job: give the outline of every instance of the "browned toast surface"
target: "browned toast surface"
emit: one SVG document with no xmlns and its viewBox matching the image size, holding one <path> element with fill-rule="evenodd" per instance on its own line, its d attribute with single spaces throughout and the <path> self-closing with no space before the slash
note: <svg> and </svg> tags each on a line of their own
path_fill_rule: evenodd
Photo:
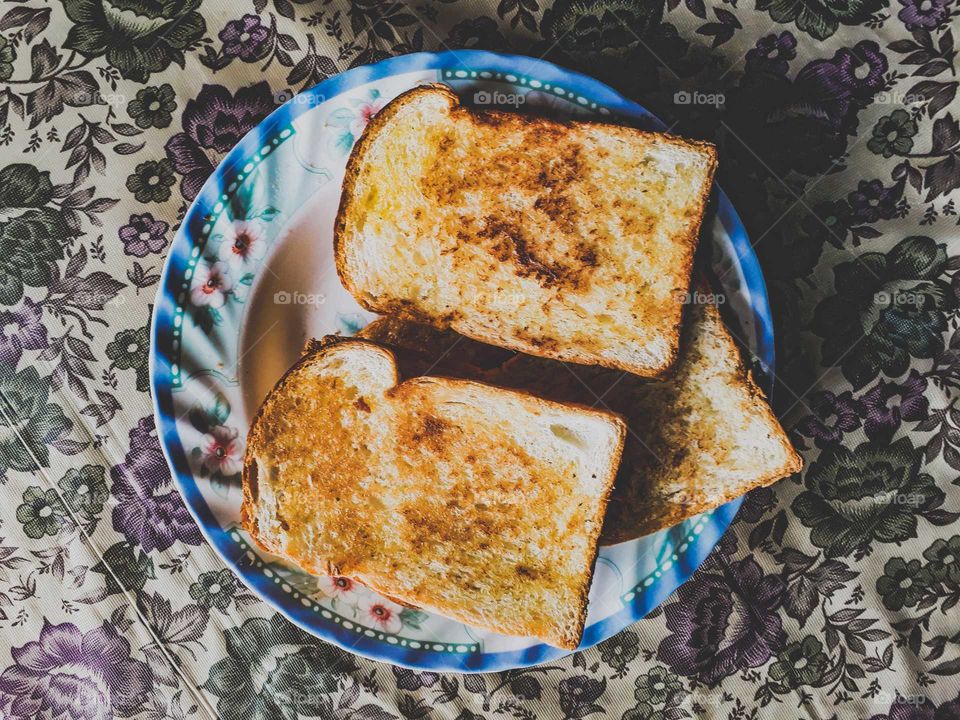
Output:
<svg viewBox="0 0 960 720">
<path fill-rule="evenodd" d="M 393 353 L 373 343 L 356 339 L 314 344 L 267 398 L 250 429 L 244 468 L 243 525 L 260 545 L 314 573 L 350 576 L 391 598 L 503 633 L 534 636 L 559 647 L 576 648 L 583 628 L 590 580 L 605 509 L 625 437 L 625 424 L 616 416 L 461 379 L 418 377 L 399 382 Z"/>
<path fill-rule="evenodd" d="M 336 263 L 344 286 L 368 309 L 444 327 L 488 343 L 544 357 L 624 369 L 642 376 L 664 376 L 676 358 L 682 307 L 676 299 L 688 290 L 693 255 L 716 163 L 715 149 L 708 144 L 618 126 L 591 122 L 562 122 L 526 115 L 464 108 L 449 87 L 421 86 L 399 96 L 374 118 L 350 156 L 335 231 Z"/>
</svg>

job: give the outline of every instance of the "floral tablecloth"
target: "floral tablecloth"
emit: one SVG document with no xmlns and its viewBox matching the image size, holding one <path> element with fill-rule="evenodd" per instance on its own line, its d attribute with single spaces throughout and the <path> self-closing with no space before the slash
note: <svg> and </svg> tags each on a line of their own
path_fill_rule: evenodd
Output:
<svg viewBox="0 0 960 720">
<path fill-rule="evenodd" d="M 0 718 L 333 718 L 341 720 L 522 718 L 871 718 L 881 720 L 960 718 L 960 338 L 957 312 L 960 301 L 960 140 L 956 38 L 958 11 L 950 0 L 644 0 L 441 0 L 420 2 L 263 0 L 26 0 L 0 3 L 0 644 Z M 189 203 L 225 151 L 291 94 L 344 69 L 410 51 L 480 46 L 544 57 L 604 79 L 666 119 L 676 133 L 713 139 L 721 150 L 720 181 L 744 217 L 765 272 L 778 327 L 776 405 L 808 465 L 801 475 L 750 495 L 731 529 L 703 568 L 653 615 L 598 647 L 545 667 L 483 677 L 408 671 L 355 658 L 298 630 L 246 591 L 205 543 L 175 491 L 158 445 L 148 392 L 148 321 L 165 253 Z"/>
</svg>

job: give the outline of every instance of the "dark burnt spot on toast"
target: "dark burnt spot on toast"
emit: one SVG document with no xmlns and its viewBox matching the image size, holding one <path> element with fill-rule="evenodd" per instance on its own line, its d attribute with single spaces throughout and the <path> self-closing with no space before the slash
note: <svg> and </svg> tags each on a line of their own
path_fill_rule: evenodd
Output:
<svg viewBox="0 0 960 720">
<path fill-rule="evenodd" d="M 516 574 L 522 578 L 527 579 L 535 579 L 539 574 L 537 570 L 522 564 L 515 566 Z"/>
<path fill-rule="evenodd" d="M 544 213 L 550 221 L 556 223 L 559 228 L 566 233 L 576 233 L 576 219 L 577 211 L 575 206 L 567 195 L 558 192 L 540 196 L 534 203 L 534 207 Z"/>
<path fill-rule="evenodd" d="M 599 264 L 597 252 L 596 248 L 584 242 L 580 242 L 577 246 L 578 259 L 584 267 L 597 267 Z"/>
<path fill-rule="evenodd" d="M 403 443 L 408 437 L 411 447 L 422 446 L 436 453 L 446 453 L 448 444 L 450 441 L 449 434 L 456 429 L 449 421 L 431 414 L 417 414 L 410 418 L 409 425 L 405 428 L 401 437 Z"/>
<path fill-rule="evenodd" d="M 251 503 L 255 505 L 259 500 L 259 464 L 255 458 L 246 464 L 244 481 L 248 488 L 249 496 Z"/>
<path fill-rule="evenodd" d="M 478 111 L 474 110 L 473 112 L 465 111 L 467 116 L 478 124 L 494 128 L 512 125 L 516 121 L 514 117 L 506 113 L 494 111 Z"/>
<path fill-rule="evenodd" d="M 516 272 L 523 277 L 536 277 L 542 286 L 549 287 L 559 284 L 565 269 L 558 264 L 543 261 L 534 254 L 521 226 L 500 218 L 490 216 L 486 220 L 486 225 L 477 233 L 480 239 L 487 242 L 490 251 L 496 259 L 502 263 L 514 263 Z"/>
<path fill-rule="evenodd" d="M 595 249 L 581 241 L 557 258 L 556 248 L 550 248 L 548 242 L 534 240 L 520 224 L 492 215 L 485 218 L 485 224 L 477 233 L 478 241 L 484 243 L 491 254 L 501 263 L 511 263 L 516 274 L 522 277 L 533 277 L 545 288 L 562 287 L 576 289 L 585 283 L 592 269 L 597 266 L 597 254 Z"/>
<path fill-rule="evenodd" d="M 448 152 L 452 147 L 455 141 L 455 140 L 452 134 L 444 134 L 439 140 L 437 146 L 439 152 L 444 153 Z"/>
<path fill-rule="evenodd" d="M 542 165 L 538 173 L 537 180 L 541 187 L 549 189 L 565 187 L 574 181 L 583 172 L 583 148 L 577 144 L 570 145 L 568 141 L 567 146 L 562 149 L 559 155 L 551 155 L 544 158 L 546 162 Z"/>
<path fill-rule="evenodd" d="M 549 287 L 561 284 L 565 276 L 573 273 L 574 269 L 565 267 L 559 263 L 541 260 L 526 239 L 522 234 L 518 233 L 511 236 L 514 246 L 514 256 L 521 275 L 536 277 L 542 286 Z"/>
<path fill-rule="evenodd" d="M 359 397 L 354 403 L 354 407 L 363 412 L 367 413 L 371 413 L 371 407 L 363 397 Z"/>
<path fill-rule="evenodd" d="M 449 426 L 449 423 L 439 418 L 431 416 L 425 416 L 422 421 L 422 430 L 418 439 L 422 440 L 424 439 L 438 437 L 442 436 Z"/>
<path fill-rule="evenodd" d="M 564 142 L 568 133 L 568 129 L 561 123 L 554 121 L 549 123 L 539 122 L 530 123 L 527 133 L 527 140 L 543 143 L 560 143 Z"/>
<path fill-rule="evenodd" d="M 542 350 L 553 351 L 559 350 L 559 343 L 556 338 L 539 336 L 524 329 L 514 331 L 514 337 L 521 342 Z"/>
</svg>

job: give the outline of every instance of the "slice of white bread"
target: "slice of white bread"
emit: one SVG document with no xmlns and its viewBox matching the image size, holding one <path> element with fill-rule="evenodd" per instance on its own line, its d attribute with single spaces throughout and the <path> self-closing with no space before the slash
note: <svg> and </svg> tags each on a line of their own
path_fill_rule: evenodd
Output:
<svg viewBox="0 0 960 720">
<path fill-rule="evenodd" d="M 445 85 L 425 85 L 399 95 L 371 121 L 349 158 L 334 233 L 336 265 L 343 284 L 367 310 L 418 320 L 489 343 L 543 357 L 622 369 L 646 377 L 664 377 L 676 359 L 682 310 L 679 299 L 688 290 L 693 257 L 716 163 L 713 145 L 610 124 L 559 121 L 513 113 L 469 110 Z"/>
<path fill-rule="evenodd" d="M 598 538 L 625 438 L 625 422 L 614 414 L 550 401 L 468 380 L 422 377 L 399 382 L 393 353 L 369 341 L 329 339 L 313 345 L 267 397 L 249 430 L 243 476 L 242 525 L 263 549 L 285 557 L 312 573 L 349 576 L 399 601 L 501 633 L 535 637 L 561 648 L 575 649 L 582 635 Z"/>
<path fill-rule="evenodd" d="M 629 432 L 620 469 L 605 521 L 600 544 L 611 544 L 633 539 L 674 525 L 691 516 L 720 505 L 751 490 L 799 471 L 803 464 L 745 366 L 738 349 L 714 304 L 694 304 L 690 309 L 675 375 L 667 381 L 643 381 L 631 374 L 594 367 L 588 368 L 517 354 L 508 359 L 500 351 L 451 333 L 393 318 L 379 318 L 360 333 L 397 349 L 402 374 L 411 375 L 435 372 L 483 380 L 500 386 L 520 388 L 547 398 L 609 408 L 627 417 Z"/>
</svg>

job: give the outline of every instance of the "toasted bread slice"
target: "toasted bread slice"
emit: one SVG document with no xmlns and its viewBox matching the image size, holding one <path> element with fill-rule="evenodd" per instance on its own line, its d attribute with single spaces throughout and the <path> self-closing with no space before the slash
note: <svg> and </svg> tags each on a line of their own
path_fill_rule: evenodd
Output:
<svg viewBox="0 0 960 720">
<path fill-rule="evenodd" d="M 588 592 L 604 513 L 624 442 L 625 422 L 614 414 L 545 400 L 523 393 L 459 379 L 420 377 L 398 383 L 395 355 L 370 341 L 333 340 L 313 347 L 282 379 L 263 404 L 249 431 L 243 476 L 242 524 L 260 546 L 316 574 L 347 575 L 394 599 L 504 634 L 531 636 L 570 650 L 578 645 L 586 617 Z"/>
<path fill-rule="evenodd" d="M 486 355 L 478 343 L 451 332 L 441 332 L 395 318 L 378 318 L 360 334 L 401 349 L 401 371 L 404 375 L 430 372 L 433 364 L 447 374 L 483 380 L 506 387 L 520 388 L 551 399 L 607 407 L 627 417 L 629 429 L 623 459 L 605 521 L 601 544 L 622 542 L 660 530 L 800 470 L 803 464 L 752 378 L 715 305 L 699 304 L 691 306 L 675 374 L 669 381 L 646 381 L 622 372 L 576 366 L 518 354 L 497 367 L 485 368 L 475 360 Z"/>
<path fill-rule="evenodd" d="M 397 97 L 374 118 L 354 148 L 347 167 L 334 234 L 336 265 L 343 284 L 366 309 L 452 329 L 481 341 L 543 357 L 621 369 L 646 377 L 663 377 L 676 359 L 682 310 L 679 299 L 688 290 L 693 256 L 716 162 L 714 146 L 627 127 L 589 122 L 561 122 L 513 113 L 468 111 L 446 85 L 419 86 Z"/>
</svg>

